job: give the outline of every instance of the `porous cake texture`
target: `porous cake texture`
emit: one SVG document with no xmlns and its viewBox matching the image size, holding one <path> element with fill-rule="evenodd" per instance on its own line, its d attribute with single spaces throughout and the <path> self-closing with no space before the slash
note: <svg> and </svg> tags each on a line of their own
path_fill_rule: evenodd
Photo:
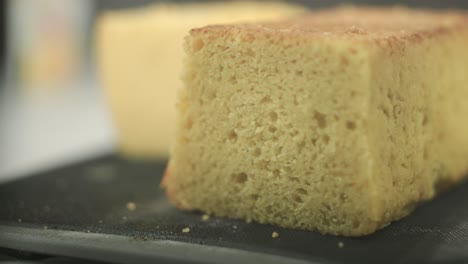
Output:
<svg viewBox="0 0 468 264">
<path fill-rule="evenodd" d="M 176 140 L 163 184 L 173 204 L 182 209 L 199 210 L 219 216 L 243 219 L 290 228 L 312 230 L 334 235 L 357 236 L 369 234 L 408 214 L 421 202 L 433 198 L 441 185 L 450 185 L 459 182 L 468 172 L 468 21 L 464 13 L 411 10 L 403 8 L 357 8 L 348 7 L 315 12 L 278 23 L 211 26 L 191 30 L 185 41 L 186 60 L 184 78 L 184 88 L 179 95 Z"/>
<path fill-rule="evenodd" d="M 135 9 L 109 12 L 100 17 L 96 29 L 97 47 L 97 55 L 100 77 L 118 135 L 119 149 L 125 156 L 135 158 L 167 158 L 170 143 L 174 133 L 176 92 L 181 86 L 180 75 L 182 64 L 183 50 L 182 45 L 184 37 L 191 28 L 216 23 L 227 23 L 243 21 L 253 21 L 274 20 L 305 11 L 303 7 L 279 2 L 245 2 L 237 1 L 228 3 L 212 2 L 201 4 L 162 4 Z"/>
</svg>

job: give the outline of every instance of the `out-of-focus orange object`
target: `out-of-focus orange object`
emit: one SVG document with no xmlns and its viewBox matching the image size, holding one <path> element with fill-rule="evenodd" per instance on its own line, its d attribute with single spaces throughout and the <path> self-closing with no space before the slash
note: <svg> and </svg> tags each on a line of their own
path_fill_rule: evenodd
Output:
<svg viewBox="0 0 468 264">
<path fill-rule="evenodd" d="M 37 0 L 33 1 L 23 0 L 9 1 L 9 53 L 13 61 L 15 78 L 19 82 L 21 87 L 32 88 L 45 88 L 52 89 L 60 87 L 67 87 L 66 83 L 75 79 L 80 75 L 85 56 L 85 45 L 87 38 L 87 26 L 90 22 L 91 10 L 91 1 L 87 0 L 82 1 L 66 0 Z"/>
</svg>

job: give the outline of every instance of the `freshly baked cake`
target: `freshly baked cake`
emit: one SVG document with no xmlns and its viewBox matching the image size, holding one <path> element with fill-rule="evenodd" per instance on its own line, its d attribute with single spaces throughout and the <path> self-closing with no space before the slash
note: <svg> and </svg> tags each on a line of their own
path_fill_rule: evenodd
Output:
<svg viewBox="0 0 468 264">
<path fill-rule="evenodd" d="M 282 18 L 305 11 L 302 7 L 279 2 L 245 2 L 217 3 L 212 2 L 201 4 L 163 4 L 130 10 L 109 12 L 100 17 L 97 27 L 97 54 L 100 76 L 118 134 L 120 149 L 123 154 L 135 158 L 166 158 L 175 127 L 175 114 L 176 92 L 182 85 L 180 80 L 183 52 L 182 44 L 184 37 L 191 28 L 216 23 L 227 23 L 243 21 L 256 21 Z"/>
<path fill-rule="evenodd" d="M 335 235 L 356 236 L 369 234 L 410 213 L 418 203 L 433 198 L 441 186 L 459 182 L 468 171 L 468 19 L 463 13 L 412 10 L 403 8 L 358 8 L 346 7 L 315 12 L 296 18 L 274 23 L 210 26 L 191 30 L 185 41 L 186 58 L 183 90 L 179 93 L 176 141 L 162 186 L 166 188 L 169 198 L 178 208 L 203 211 L 217 216 L 243 219 L 290 228 L 312 230 Z"/>
</svg>

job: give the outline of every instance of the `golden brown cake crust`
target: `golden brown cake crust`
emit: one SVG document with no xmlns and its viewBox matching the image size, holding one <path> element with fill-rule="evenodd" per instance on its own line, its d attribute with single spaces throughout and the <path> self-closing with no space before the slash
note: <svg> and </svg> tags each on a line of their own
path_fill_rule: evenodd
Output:
<svg viewBox="0 0 468 264">
<path fill-rule="evenodd" d="M 399 41 L 403 40 L 416 41 L 436 36 L 459 28 L 468 26 L 468 18 L 467 13 L 455 10 L 439 11 L 434 11 L 421 9 L 417 10 L 400 7 L 385 8 L 369 7 L 341 7 L 312 12 L 284 21 L 259 24 L 227 25 L 212 25 L 190 30 L 191 35 L 211 33 L 215 31 L 222 35 L 241 31 L 246 34 L 251 33 L 255 35 L 272 34 L 294 35 L 299 34 L 323 39 L 332 38 L 352 39 L 371 42 L 385 40 Z"/>
</svg>

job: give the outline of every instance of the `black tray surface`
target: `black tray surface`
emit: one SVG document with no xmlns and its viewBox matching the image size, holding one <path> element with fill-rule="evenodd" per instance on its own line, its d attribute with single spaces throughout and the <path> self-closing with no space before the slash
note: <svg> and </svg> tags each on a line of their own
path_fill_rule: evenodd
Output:
<svg viewBox="0 0 468 264">
<path fill-rule="evenodd" d="M 271 262 L 358 263 L 468 263 L 468 183 L 464 183 L 441 195 L 434 200 L 419 207 L 413 214 L 372 235 L 359 238 L 334 237 L 312 232 L 285 229 L 273 226 L 212 217 L 205 221 L 201 212 L 185 212 L 174 209 L 159 186 L 166 162 L 146 162 L 125 160 L 112 155 L 27 177 L 16 181 L 0 184 L 0 247 L 7 247 L 34 250 L 34 245 L 42 245 L 35 251 L 51 251 L 42 253 L 52 253 L 74 256 L 73 249 L 83 254 L 93 252 L 87 258 L 120 262 L 128 262 L 144 255 L 140 260 L 160 259 L 198 262 L 237 262 L 256 258 L 257 262 Z M 279 238 L 272 238 L 272 232 L 278 232 Z M 108 252 L 100 257 L 93 257 L 104 251 Z M 138 250 L 124 251 L 127 246 Z M 50 252 L 56 249 L 61 248 L 62 252 Z M 120 256 L 114 260 L 108 256 Z M 187 255 L 188 250 L 196 253 Z M 144 252 L 153 252 L 147 256 Z"/>
</svg>

